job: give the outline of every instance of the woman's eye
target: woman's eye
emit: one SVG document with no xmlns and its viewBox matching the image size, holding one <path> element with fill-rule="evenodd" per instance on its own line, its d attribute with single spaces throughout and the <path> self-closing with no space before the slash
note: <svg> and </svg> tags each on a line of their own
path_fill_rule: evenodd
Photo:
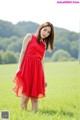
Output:
<svg viewBox="0 0 80 120">
<path fill-rule="evenodd" d="M 46 29 L 43 30 L 46 31 Z"/>
</svg>

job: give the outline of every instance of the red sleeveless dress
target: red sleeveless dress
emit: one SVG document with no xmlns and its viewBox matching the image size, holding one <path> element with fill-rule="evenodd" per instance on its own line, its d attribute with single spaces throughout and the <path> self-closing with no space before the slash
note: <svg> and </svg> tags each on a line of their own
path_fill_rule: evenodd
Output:
<svg viewBox="0 0 80 120">
<path fill-rule="evenodd" d="M 13 81 L 14 82 L 16 83 L 15 87 L 13 88 L 14 92 L 15 90 L 16 96 L 20 97 L 23 94 L 30 97 L 40 98 L 45 96 L 45 79 L 44 72 L 42 64 L 42 59 L 44 55 L 46 48 L 46 46 L 44 42 L 40 42 L 39 44 L 35 35 L 32 35 L 31 41 L 29 42 L 27 47 L 26 50 L 21 66 L 19 71 L 17 72 Z"/>
</svg>

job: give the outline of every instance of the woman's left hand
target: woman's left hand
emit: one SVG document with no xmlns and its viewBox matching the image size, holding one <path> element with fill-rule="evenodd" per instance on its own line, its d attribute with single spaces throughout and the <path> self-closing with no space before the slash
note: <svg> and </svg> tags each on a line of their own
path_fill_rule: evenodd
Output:
<svg viewBox="0 0 80 120">
<path fill-rule="evenodd" d="M 47 82 L 45 82 L 45 87 L 47 87 Z"/>
</svg>

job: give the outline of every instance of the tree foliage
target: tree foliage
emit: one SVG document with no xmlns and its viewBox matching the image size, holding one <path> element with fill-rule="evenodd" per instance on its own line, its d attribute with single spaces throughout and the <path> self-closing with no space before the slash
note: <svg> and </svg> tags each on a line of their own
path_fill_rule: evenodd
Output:
<svg viewBox="0 0 80 120">
<path fill-rule="evenodd" d="M 21 50 L 22 44 L 23 39 L 27 33 L 35 33 L 39 25 L 39 24 L 29 21 L 27 22 L 25 21 L 19 22 L 16 24 L 12 24 L 11 22 L 0 20 L 0 64 L 5 63 L 16 63 L 18 60 L 19 55 Z M 54 51 L 51 52 L 47 51 L 45 57 L 45 61 L 61 61 L 74 60 L 80 58 L 78 54 L 79 52 L 78 43 L 79 45 L 78 41 L 79 37 L 79 33 L 78 33 L 61 28 L 54 27 L 54 33 L 55 37 L 54 44 Z M 13 61 L 12 59 L 13 57 Z"/>
<path fill-rule="evenodd" d="M 61 49 L 59 50 L 57 50 L 52 56 L 52 60 L 55 61 L 60 61 L 67 60 L 71 57 L 69 53 L 68 52 Z"/>
</svg>

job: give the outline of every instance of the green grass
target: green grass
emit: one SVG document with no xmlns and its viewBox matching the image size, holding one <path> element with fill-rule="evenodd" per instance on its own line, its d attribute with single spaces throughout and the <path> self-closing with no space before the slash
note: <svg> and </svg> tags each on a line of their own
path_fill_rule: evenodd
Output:
<svg viewBox="0 0 80 120">
<path fill-rule="evenodd" d="M 48 84 L 46 91 L 46 97 L 42 99 L 39 99 L 39 109 L 37 113 L 36 112 L 32 112 L 30 111 L 31 105 L 30 100 L 28 106 L 28 111 L 21 111 L 20 108 L 20 104 L 21 98 L 15 97 L 15 94 L 12 89 L 13 88 L 15 84 L 12 81 L 14 77 L 15 73 L 17 69 L 17 64 L 4 65 L 0 65 L 0 111 L 3 110 L 9 110 L 10 112 L 10 120 L 80 120 L 80 66 L 79 62 L 56 62 L 52 63 L 46 63 L 44 64 L 46 80 Z"/>
</svg>

